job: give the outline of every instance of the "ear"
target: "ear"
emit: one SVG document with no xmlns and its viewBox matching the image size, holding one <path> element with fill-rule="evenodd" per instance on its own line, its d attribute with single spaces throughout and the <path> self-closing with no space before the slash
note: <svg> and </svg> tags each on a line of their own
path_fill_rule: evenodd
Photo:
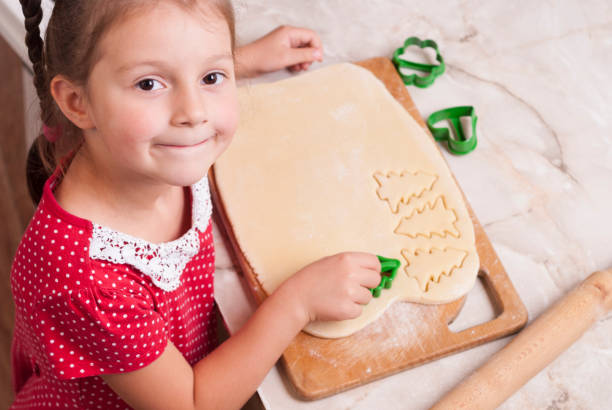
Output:
<svg viewBox="0 0 612 410">
<path fill-rule="evenodd" d="M 94 128 L 95 126 L 87 110 L 87 101 L 85 91 L 82 87 L 78 86 L 62 75 L 57 75 L 51 80 L 50 87 L 50 91 L 55 101 L 65 116 L 79 128 L 84 130 Z"/>
</svg>

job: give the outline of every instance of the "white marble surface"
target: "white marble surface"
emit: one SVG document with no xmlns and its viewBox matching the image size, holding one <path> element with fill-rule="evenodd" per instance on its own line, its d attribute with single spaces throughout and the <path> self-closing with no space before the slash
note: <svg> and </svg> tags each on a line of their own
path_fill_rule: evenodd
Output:
<svg viewBox="0 0 612 410">
<path fill-rule="evenodd" d="M 445 156 L 533 319 L 591 272 L 612 266 L 612 136 L 612 85 L 610 71 L 612 64 L 612 1 L 507 1 L 293 0 L 237 0 L 238 42 L 250 41 L 283 23 L 314 28 L 325 43 L 325 64 L 389 55 L 410 35 L 436 39 L 447 63 L 447 72 L 429 89 L 408 88 L 422 115 L 453 105 L 474 105 L 478 114 L 479 147 L 467 157 Z M 291 396 L 277 368 L 272 369 L 258 391 L 269 409 L 315 409 L 426 408 L 507 343 L 508 339 L 493 342 L 320 401 L 302 403 Z M 502 405 L 503 409 L 609 409 L 612 405 L 612 313 L 600 320 L 573 346 Z M 251 309 L 246 291 L 227 256 L 222 243 L 218 242 L 217 298 L 225 317 L 234 329 L 244 322 Z M 19 45 L 18 1 L 0 0 L 0 32 L 26 57 Z M 486 320 L 491 312 L 481 287 L 472 292 L 456 326 L 463 327 Z M 284 72 L 267 76 L 259 81 L 279 79 L 290 75 Z"/>
<path fill-rule="evenodd" d="M 275 0 L 244 0 L 236 3 L 239 41 L 249 41 L 282 23 L 315 28 L 325 43 L 325 64 L 389 55 L 410 35 L 436 39 L 447 63 L 447 71 L 430 89 L 408 88 L 422 115 L 453 105 L 474 105 L 478 114 L 479 147 L 467 157 L 445 156 L 533 319 L 594 270 L 612 267 L 612 115 L 612 1 L 549 1 L 545 2 L 455 1 L 314 0 L 306 2 Z M 291 397 L 278 371 L 273 369 L 260 388 L 260 394 L 271 408 L 314 409 L 426 408 L 507 343 L 509 338 L 481 346 L 317 402 L 300 402 Z M 502 409 L 609 409 L 612 405 L 612 315 L 608 314 L 587 332 L 585 336 L 502 405 Z M 470 296 L 458 324 L 466 326 L 487 318 L 490 307 L 479 287 Z M 238 298 L 242 288 L 234 285 L 238 277 L 230 270 L 218 271 L 217 294 L 223 309 Z M 286 77 L 287 72 L 267 76 L 266 81 Z M 220 251 L 219 266 L 230 267 Z"/>
</svg>

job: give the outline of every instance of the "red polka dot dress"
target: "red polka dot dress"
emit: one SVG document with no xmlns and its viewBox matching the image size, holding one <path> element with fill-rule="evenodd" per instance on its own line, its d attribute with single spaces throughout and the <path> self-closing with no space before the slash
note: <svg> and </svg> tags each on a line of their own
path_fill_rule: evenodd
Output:
<svg viewBox="0 0 612 410">
<path fill-rule="evenodd" d="M 214 251 L 210 219 L 212 207 L 206 177 L 191 187 L 192 226 L 182 237 L 172 242 L 154 244 L 123 234 L 70 214 L 60 207 L 52 194 L 58 177 L 58 172 L 46 182 L 41 201 L 21 241 L 11 270 L 11 286 L 16 307 L 15 328 L 12 347 L 13 386 L 15 394 L 13 409 L 59 408 L 88 409 L 130 408 L 98 375 L 132 371 L 146 366 L 160 356 L 169 341 L 173 343 L 192 366 L 216 347 L 213 304 Z"/>
</svg>

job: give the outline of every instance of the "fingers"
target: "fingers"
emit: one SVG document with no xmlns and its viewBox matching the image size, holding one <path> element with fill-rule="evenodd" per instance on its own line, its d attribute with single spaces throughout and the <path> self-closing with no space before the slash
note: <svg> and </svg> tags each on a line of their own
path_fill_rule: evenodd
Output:
<svg viewBox="0 0 612 410">
<path fill-rule="evenodd" d="M 351 277 L 350 281 L 352 282 L 350 293 L 351 298 L 355 303 L 364 304 L 369 303 L 372 297 L 370 289 L 377 287 L 380 283 L 381 279 L 381 273 L 380 275 L 381 266 L 377 257 L 373 254 L 361 252 L 349 252 L 336 255 L 342 263 L 344 263 L 346 268 L 351 271 Z"/>
<path fill-rule="evenodd" d="M 307 70 L 314 61 L 323 61 L 323 56 L 322 43 L 318 35 L 313 30 L 302 28 L 287 26 L 281 27 L 288 41 L 289 47 L 286 53 L 286 65 L 289 71 L 294 72 L 303 71 Z"/>
<path fill-rule="evenodd" d="M 284 28 L 287 32 L 290 40 L 290 44 L 292 48 L 309 47 L 321 50 L 322 52 L 322 43 L 320 38 L 315 31 L 309 29 L 289 26 L 285 26 Z"/>
<path fill-rule="evenodd" d="M 359 287 L 358 289 L 354 290 L 353 299 L 354 302 L 363 305 L 367 305 L 371 300 L 373 296 L 370 290 L 364 287 Z"/>
<path fill-rule="evenodd" d="M 349 276 L 351 281 L 354 281 L 362 287 L 369 288 L 374 288 L 380 283 L 381 277 L 381 266 L 380 262 L 376 256 L 372 254 L 363 252 L 345 252 L 331 256 L 330 260 L 337 261 L 344 270 Z"/>
<path fill-rule="evenodd" d="M 302 70 L 306 68 L 303 64 L 310 64 L 315 61 L 321 61 L 322 57 L 321 50 L 313 47 L 303 47 L 299 48 L 291 48 L 287 50 L 285 58 L 286 58 L 286 65 L 289 67 L 293 67 L 297 70 Z"/>
<path fill-rule="evenodd" d="M 352 304 L 347 304 L 345 308 L 343 310 L 343 318 L 338 320 L 353 319 L 354 319 L 360 316 L 363 311 L 363 306 L 359 305 L 360 304 L 350 303 Z"/>
<path fill-rule="evenodd" d="M 381 279 L 381 265 L 379 259 L 373 254 L 358 252 L 348 254 L 358 264 L 359 268 L 356 273 L 356 279 L 360 286 L 360 296 L 359 300 L 355 300 L 359 303 L 366 304 L 371 300 L 372 296 L 370 289 L 377 287 L 380 283 Z"/>
<path fill-rule="evenodd" d="M 380 274 L 381 266 L 380 261 L 376 255 L 370 253 L 362 252 L 348 252 L 347 254 L 355 260 L 361 267 L 379 272 Z"/>
<path fill-rule="evenodd" d="M 357 317 L 362 313 L 364 306 L 371 302 L 372 296 L 371 289 L 377 287 L 381 281 L 380 262 L 375 255 L 363 252 L 345 252 L 331 255 L 311 263 L 300 270 L 290 279 L 304 295 L 303 304 L 310 320 L 343 320 Z"/>
<path fill-rule="evenodd" d="M 366 288 L 371 289 L 376 287 L 380 284 L 382 276 L 379 271 L 365 270 L 360 273 L 359 280 L 360 285 Z"/>
<path fill-rule="evenodd" d="M 310 63 L 300 63 L 287 67 L 288 70 L 293 73 L 295 72 L 304 71 L 308 69 L 311 65 L 312 63 L 308 62 Z"/>
</svg>

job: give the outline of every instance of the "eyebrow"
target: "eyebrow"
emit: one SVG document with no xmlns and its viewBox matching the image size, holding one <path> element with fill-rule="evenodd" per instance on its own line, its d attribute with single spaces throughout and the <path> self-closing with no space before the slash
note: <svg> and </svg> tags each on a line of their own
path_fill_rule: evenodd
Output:
<svg viewBox="0 0 612 410">
<path fill-rule="evenodd" d="M 121 66 L 117 70 L 117 72 L 125 72 L 140 66 L 146 66 L 159 67 L 163 69 L 169 69 L 171 66 L 164 61 L 160 60 L 145 60 L 143 61 L 136 61 L 127 63 Z M 233 57 L 231 54 L 227 54 L 217 54 L 210 56 L 205 59 L 205 63 L 208 64 L 214 63 L 226 60 L 230 60 L 233 61 Z"/>
</svg>

